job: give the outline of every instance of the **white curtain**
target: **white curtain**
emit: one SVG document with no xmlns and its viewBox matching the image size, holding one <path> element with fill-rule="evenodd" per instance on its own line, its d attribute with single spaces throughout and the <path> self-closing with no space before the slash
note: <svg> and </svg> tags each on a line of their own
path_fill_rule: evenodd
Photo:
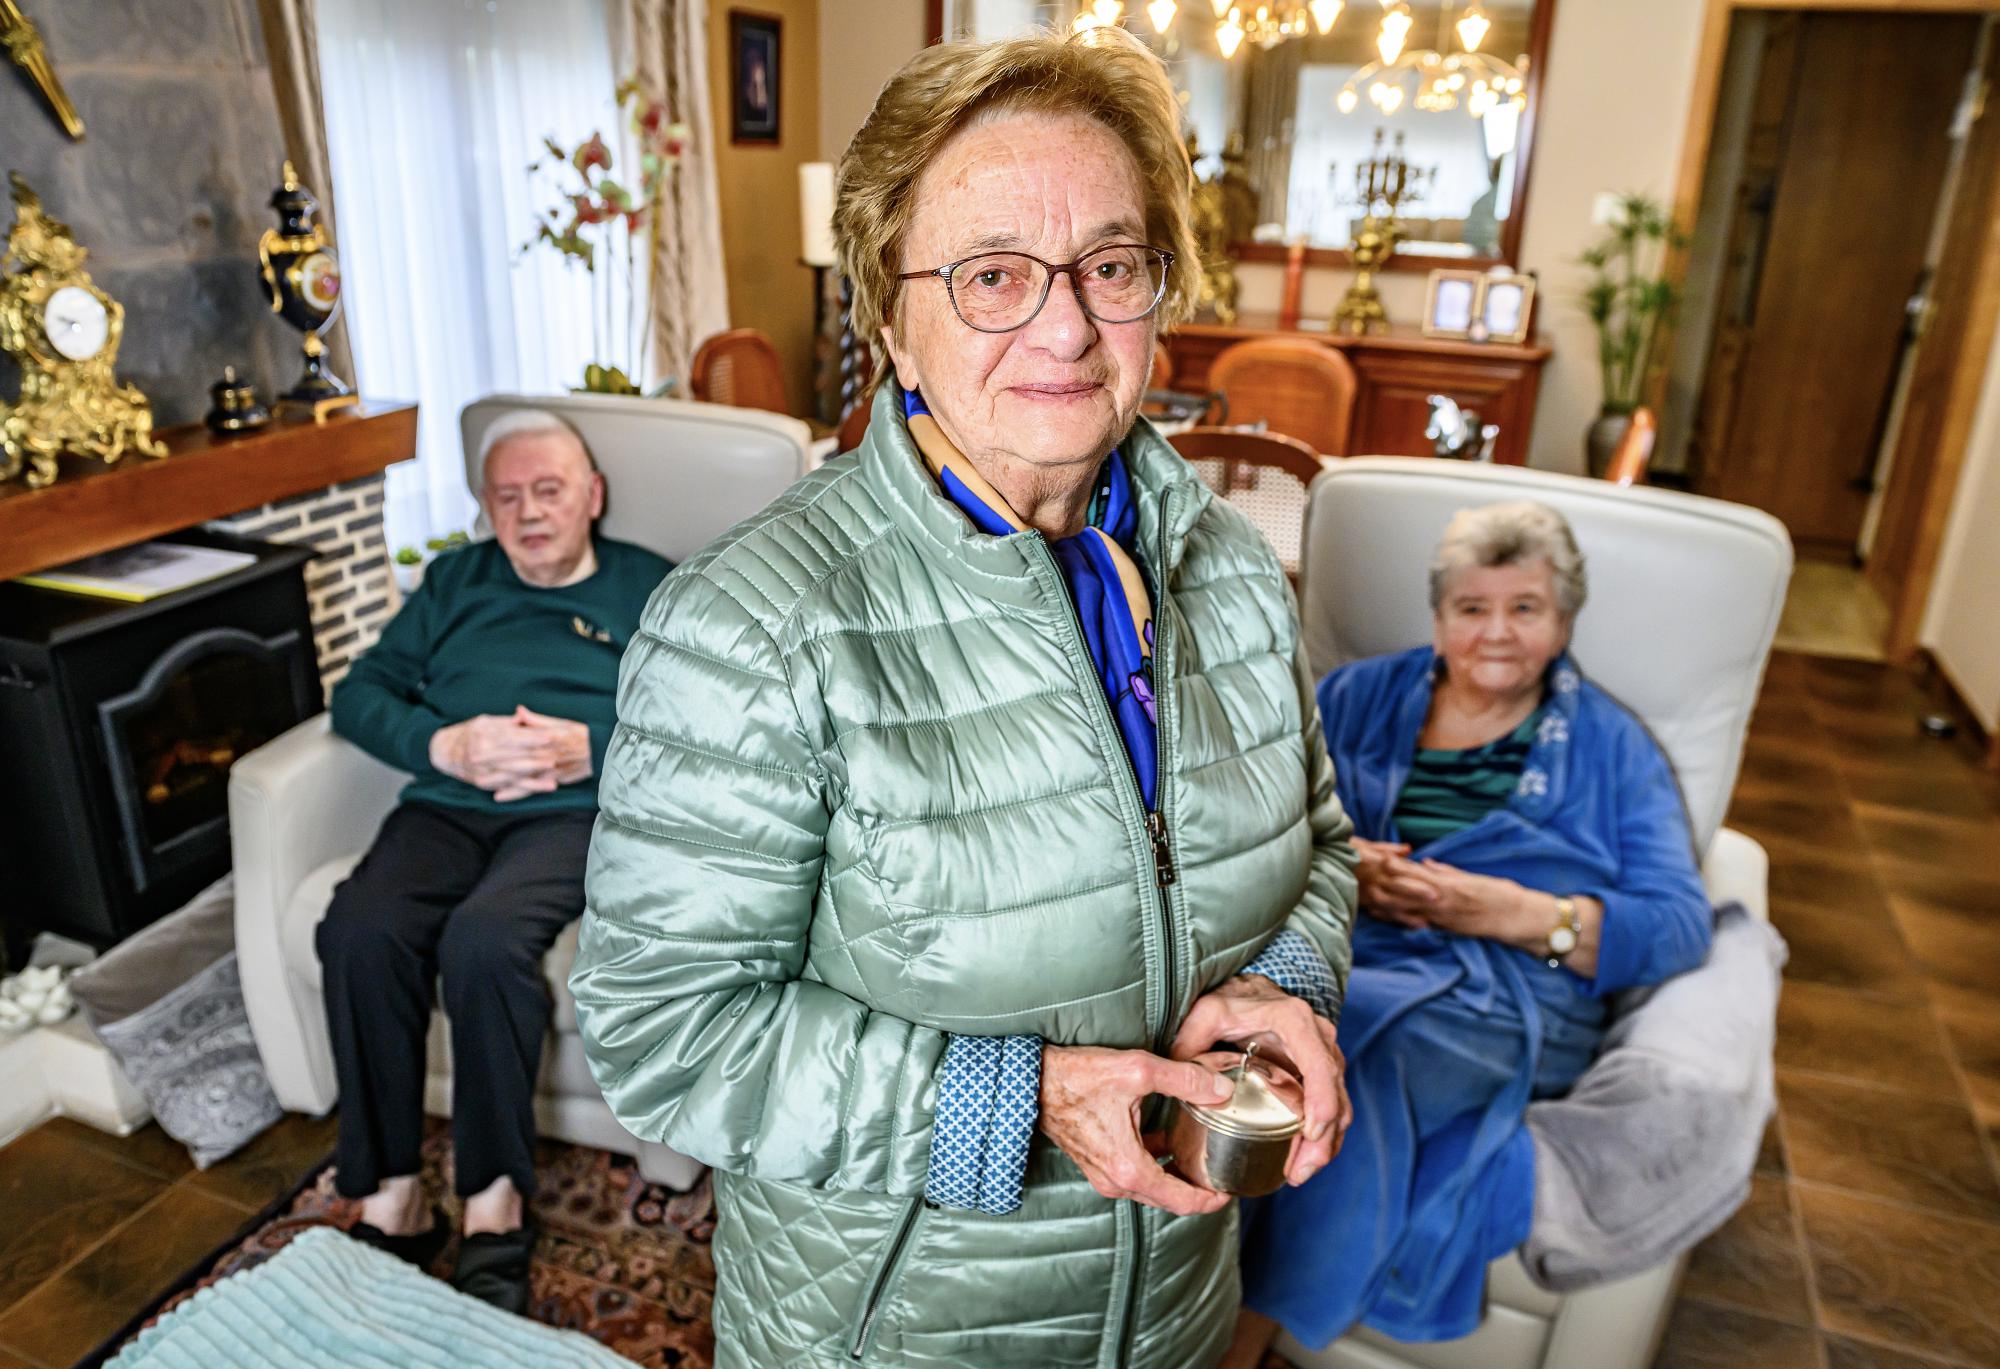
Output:
<svg viewBox="0 0 2000 1369">
<path fill-rule="evenodd" d="M 685 385 L 692 354 L 702 339 L 729 328 L 715 153 L 715 133 L 708 79 L 707 0 L 622 0 L 618 50 L 618 70 L 633 75 L 647 96 L 666 100 L 672 119 L 688 125 L 687 153 L 669 183 L 653 242 L 651 320 L 651 374 Z"/>
<path fill-rule="evenodd" d="M 615 96 L 613 0 L 317 0 L 320 78 L 339 227 L 346 315 L 360 392 L 373 399 L 415 399 L 420 405 L 418 459 L 390 469 L 386 515 L 391 545 L 413 544 L 471 525 L 476 509 L 463 475 L 457 415 L 468 402 L 492 392 L 549 393 L 577 385 L 594 354 L 591 277 L 544 246 L 524 252 L 541 212 L 557 201 L 551 174 L 529 175 L 546 135 L 569 149 L 599 129 L 610 142 L 624 126 Z"/>
</svg>

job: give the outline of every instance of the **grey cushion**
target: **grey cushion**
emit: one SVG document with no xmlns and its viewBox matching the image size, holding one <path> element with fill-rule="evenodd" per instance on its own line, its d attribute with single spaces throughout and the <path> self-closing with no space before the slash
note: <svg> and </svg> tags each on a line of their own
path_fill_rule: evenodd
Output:
<svg viewBox="0 0 2000 1369">
<path fill-rule="evenodd" d="M 163 1129 L 187 1146 L 197 1168 L 203 1169 L 237 1150 L 277 1121 L 282 1111 L 270 1087 L 253 1039 L 232 951 L 148 1007 L 97 1032 L 148 1103 Z"/>
<path fill-rule="evenodd" d="M 187 1146 L 197 1168 L 205 1168 L 238 1149 L 276 1121 L 282 1112 L 269 1084 L 253 1038 L 241 990 L 233 941 L 233 885 L 226 876 L 179 910 L 124 941 L 71 979 L 73 993 L 93 1029 L 146 1101 L 163 1129 Z"/>
</svg>

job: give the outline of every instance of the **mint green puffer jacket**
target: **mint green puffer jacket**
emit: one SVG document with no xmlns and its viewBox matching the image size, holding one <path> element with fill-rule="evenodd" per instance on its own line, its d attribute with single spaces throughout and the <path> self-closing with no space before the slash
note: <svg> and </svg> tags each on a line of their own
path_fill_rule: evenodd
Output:
<svg viewBox="0 0 2000 1369">
<path fill-rule="evenodd" d="M 1139 556 L 1155 589 L 1160 805 L 1172 881 L 1163 885 L 1141 797 L 1052 554 L 1038 533 L 996 538 L 976 533 L 924 470 L 887 384 L 861 451 L 831 462 L 677 569 L 654 595 L 623 665 L 572 989 L 595 1076 L 624 1125 L 715 1166 L 718 1363 L 724 1366 L 1124 1366 L 1183 1369 L 1212 1363 L 1227 1342 L 1237 1306 L 1235 1209 L 1187 1219 L 1098 1196 L 1067 1157 L 1037 1134 L 1019 1209 L 996 1217 L 924 1201 L 941 1058 L 952 1035 L 1037 1035 L 1052 1043 L 1163 1050 L 1193 1000 L 1237 972 L 1285 928 L 1304 934 L 1345 982 L 1354 891 L 1350 856 L 1287 584 L 1271 549 L 1141 420 L 1123 447 L 1140 499 Z"/>
</svg>

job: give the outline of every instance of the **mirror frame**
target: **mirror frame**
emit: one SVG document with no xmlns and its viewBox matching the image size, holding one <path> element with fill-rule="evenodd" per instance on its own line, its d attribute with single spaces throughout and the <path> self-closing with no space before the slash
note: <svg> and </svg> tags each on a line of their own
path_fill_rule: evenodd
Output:
<svg viewBox="0 0 2000 1369">
<path fill-rule="evenodd" d="M 1527 104 L 1518 123 L 1516 163 L 1510 215 L 1502 226 L 1498 256 L 1471 256 L 1395 251 L 1379 269 L 1384 271 L 1426 272 L 1441 266 L 1483 270 L 1499 265 L 1518 267 L 1535 147 L 1535 135 L 1547 69 L 1548 51 L 1557 0 L 1536 0 L 1526 48 L 1530 64 L 1526 77 Z M 1231 255 L 1238 262 L 1286 263 L 1290 248 L 1284 243 L 1241 241 L 1231 244 Z M 1354 264 L 1349 249 L 1307 246 L 1303 257 L 1307 266 L 1345 268 Z"/>
</svg>

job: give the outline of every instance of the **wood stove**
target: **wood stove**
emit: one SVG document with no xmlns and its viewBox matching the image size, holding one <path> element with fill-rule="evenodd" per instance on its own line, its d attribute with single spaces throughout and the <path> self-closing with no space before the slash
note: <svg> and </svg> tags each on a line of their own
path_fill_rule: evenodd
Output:
<svg viewBox="0 0 2000 1369">
<path fill-rule="evenodd" d="M 137 605 L 0 583 L 0 891 L 0 916 L 12 938 L 46 928 L 106 946 L 172 910 L 230 868 L 226 778 L 230 763 L 323 707 L 303 573 L 313 551 L 196 530 L 172 539 L 251 552 L 256 564 Z"/>
</svg>

